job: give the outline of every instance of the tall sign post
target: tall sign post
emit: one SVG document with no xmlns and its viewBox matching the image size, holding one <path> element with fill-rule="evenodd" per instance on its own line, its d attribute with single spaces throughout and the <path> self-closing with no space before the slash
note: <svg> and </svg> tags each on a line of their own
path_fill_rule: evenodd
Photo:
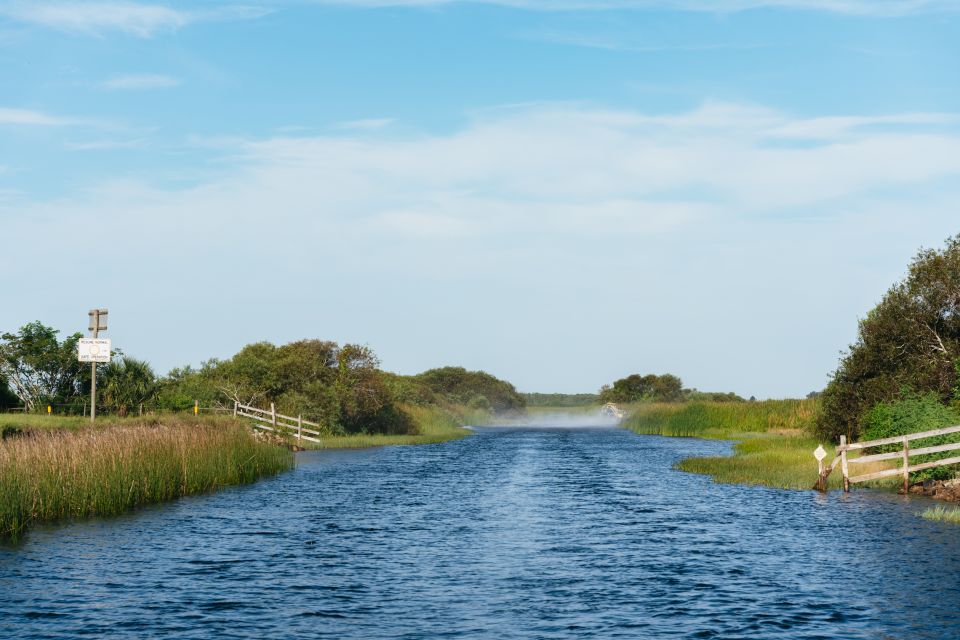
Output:
<svg viewBox="0 0 960 640">
<path fill-rule="evenodd" d="M 94 309 L 88 312 L 90 338 L 81 338 L 78 343 L 78 358 L 80 362 L 91 362 L 91 423 L 96 419 L 96 365 L 100 362 L 109 362 L 111 357 L 111 340 L 99 338 L 99 332 L 108 330 L 107 323 L 108 309 Z"/>
</svg>

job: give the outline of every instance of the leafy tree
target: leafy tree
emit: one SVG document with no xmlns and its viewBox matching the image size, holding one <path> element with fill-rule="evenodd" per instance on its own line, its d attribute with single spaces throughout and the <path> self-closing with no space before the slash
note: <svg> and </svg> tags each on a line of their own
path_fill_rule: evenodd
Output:
<svg viewBox="0 0 960 640">
<path fill-rule="evenodd" d="M 132 408 L 152 400 L 158 395 L 159 387 L 155 374 L 147 362 L 124 356 L 107 364 L 98 375 L 99 381 L 98 392 L 104 405 L 115 408 L 119 416 L 126 416 Z"/>
<path fill-rule="evenodd" d="M 945 404 L 954 396 L 957 377 L 956 361 L 960 355 L 960 235 L 948 240 L 943 250 L 922 250 L 910 265 L 907 277 L 889 290 L 881 301 L 859 324 L 858 338 L 843 357 L 822 397 L 822 409 L 817 424 L 817 431 L 823 438 L 836 439 L 841 433 L 855 439 L 860 433 L 864 414 L 879 403 L 893 401 L 906 388 L 922 394 L 932 392 Z"/>
<path fill-rule="evenodd" d="M 612 386 L 605 386 L 601 388 L 600 397 L 601 402 L 627 403 L 648 400 L 652 401 L 675 402 L 683 399 L 684 393 L 681 379 L 676 376 L 669 374 L 659 376 L 652 374 L 645 375 L 633 374 L 615 381 Z"/>
<path fill-rule="evenodd" d="M 223 406 L 224 394 L 217 384 L 212 372 L 217 363 L 216 359 L 203 362 L 200 369 L 195 369 L 189 365 L 181 368 L 174 368 L 163 378 L 158 381 L 158 390 L 155 402 L 158 408 L 167 410 L 180 411 L 188 409 L 198 402 L 204 406 Z"/>
<path fill-rule="evenodd" d="M 484 371 L 468 371 L 461 367 L 444 367 L 429 370 L 414 377 L 415 380 L 423 384 L 436 394 L 451 403 L 466 405 L 472 401 L 476 407 L 483 404 L 477 396 L 483 396 L 492 410 L 499 413 L 522 411 L 526 405 L 526 401 L 513 385 Z"/>
<path fill-rule="evenodd" d="M 657 377 L 653 385 L 652 393 L 654 398 L 662 402 L 677 402 L 683 399 L 683 386 L 680 378 L 670 374 L 666 374 L 661 376 Z"/>
<path fill-rule="evenodd" d="M 0 374 L 6 377 L 9 385 L 28 411 L 33 411 L 44 404 L 61 402 L 76 397 L 81 393 L 83 380 L 82 371 L 86 366 L 77 361 L 77 343 L 82 334 L 76 332 L 60 342 L 56 336 L 59 332 L 36 321 L 23 326 L 17 333 L 3 333 L 0 337 Z"/>
</svg>

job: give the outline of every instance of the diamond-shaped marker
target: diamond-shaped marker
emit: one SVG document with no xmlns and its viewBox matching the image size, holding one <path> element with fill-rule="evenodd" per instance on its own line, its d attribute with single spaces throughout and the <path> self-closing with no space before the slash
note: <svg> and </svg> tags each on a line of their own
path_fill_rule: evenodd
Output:
<svg viewBox="0 0 960 640">
<path fill-rule="evenodd" d="M 814 455 L 818 462 L 822 461 L 827 455 L 827 453 L 821 443 L 815 451 Z"/>
</svg>

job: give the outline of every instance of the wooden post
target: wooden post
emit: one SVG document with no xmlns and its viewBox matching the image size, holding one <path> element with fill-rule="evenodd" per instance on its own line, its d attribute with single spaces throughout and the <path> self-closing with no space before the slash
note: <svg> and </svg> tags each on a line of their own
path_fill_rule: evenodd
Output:
<svg viewBox="0 0 960 640">
<path fill-rule="evenodd" d="M 297 431 L 298 442 L 302 442 L 302 414 L 298 416 L 298 433 Z"/>
<path fill-rule="evenodd" d="M 849 471 L 848 466 L 846 444 L 847 446 L 847 439 L 845 435 L 840 435 L 841 461 L 841 467 L 843 479 L 843 486 L 844 492 L 850 492 Z"/>
<path fill-rule="evenodd" d="M 275 404 L 271 402 L 271 422 L 274 429 L 276 432 L 277 424 L 277 419 L 276 415 Z"/>
<path fill-rule="evenodd" d="M 143 414 L 143 403 L 140 403 L 139 408 L 139 415 L 142 416 Z"/>
<path fill-rule="evenodd" d="M 903 438 L 903 491 L 906 496 L 909 492 L 909 441 L 905 435 Z"/>
<path fill-rule="evenodd" d="M 817 490 L 821 492 L 826 492 L 825 481 L 825 468 L 823 460 L 818 460 L 818 477 Z"/>
<path fill-rule="evenodd" d="M 233 413 L 234 418 L 236 418 L 238 413 L 238 407 L 239 403 L 235 400 L 234 404 Z"/>
<path fill-rule="evenodd" d="M 199 412 L 199 401 L 197 400 L 195 400 L 194 409 L 194 415 L 197 416 L 198 416 Z"/>
</svg>

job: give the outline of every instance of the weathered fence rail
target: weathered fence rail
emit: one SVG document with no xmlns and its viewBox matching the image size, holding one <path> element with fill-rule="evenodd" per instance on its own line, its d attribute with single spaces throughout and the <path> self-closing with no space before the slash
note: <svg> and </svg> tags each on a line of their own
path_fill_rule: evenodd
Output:
<svg viewBox="0 0 960 640">
<path fill-rule="evenodd" d="M 874 440 L 848 444 L 845 436 L 841 436 L 839 445 L 836 450 L 837 456 L 827 468 L 822 461 L 822 446 L 815 453 L 820 466 L 818 482 L 816 488 L 822 491 L 826 490 L 827 480 L 832 471 L 839 465 L 842 473 L 844 491 L 849 492 L 851 484 L 891 477 L 901 476 L 903 480 L 903 489 L 905 493 L 909 490 L 909 475 L 913 472 L 955 464 L 960 464 L 960 456 L 951 457 L 910 465 L 910 457 L 953 451 L 960 451 L 960 442 L 915 448 L 911 448 L 910 442 L 936 437 L 960 433 L 960 426 L 953 426 L 939 429 Z M 900 466 L 863 474 L 850 476 L 850 466 L 893 460 L 900 460 Z M 900 450 L 861 456 L 853 458 L 847 454 L 852 451 L 861 451 L 872 448 L 900 444 Z"/>
<path fill-rule="evenodd" d="M 306 440 L 320 444 L 321 432 L 317 430 L 322 425 L 305 420 L 300 416 L 295 417 L 276 413 L 275 404 L 271 402 L 270 411 L 251 406 L 245 405 L 235 402 L 233 412 L 235 417 L 244 417 L 254 420 L 253 427 L 287 436 L 295 437 L 299 440 Z"/>
</svg>

